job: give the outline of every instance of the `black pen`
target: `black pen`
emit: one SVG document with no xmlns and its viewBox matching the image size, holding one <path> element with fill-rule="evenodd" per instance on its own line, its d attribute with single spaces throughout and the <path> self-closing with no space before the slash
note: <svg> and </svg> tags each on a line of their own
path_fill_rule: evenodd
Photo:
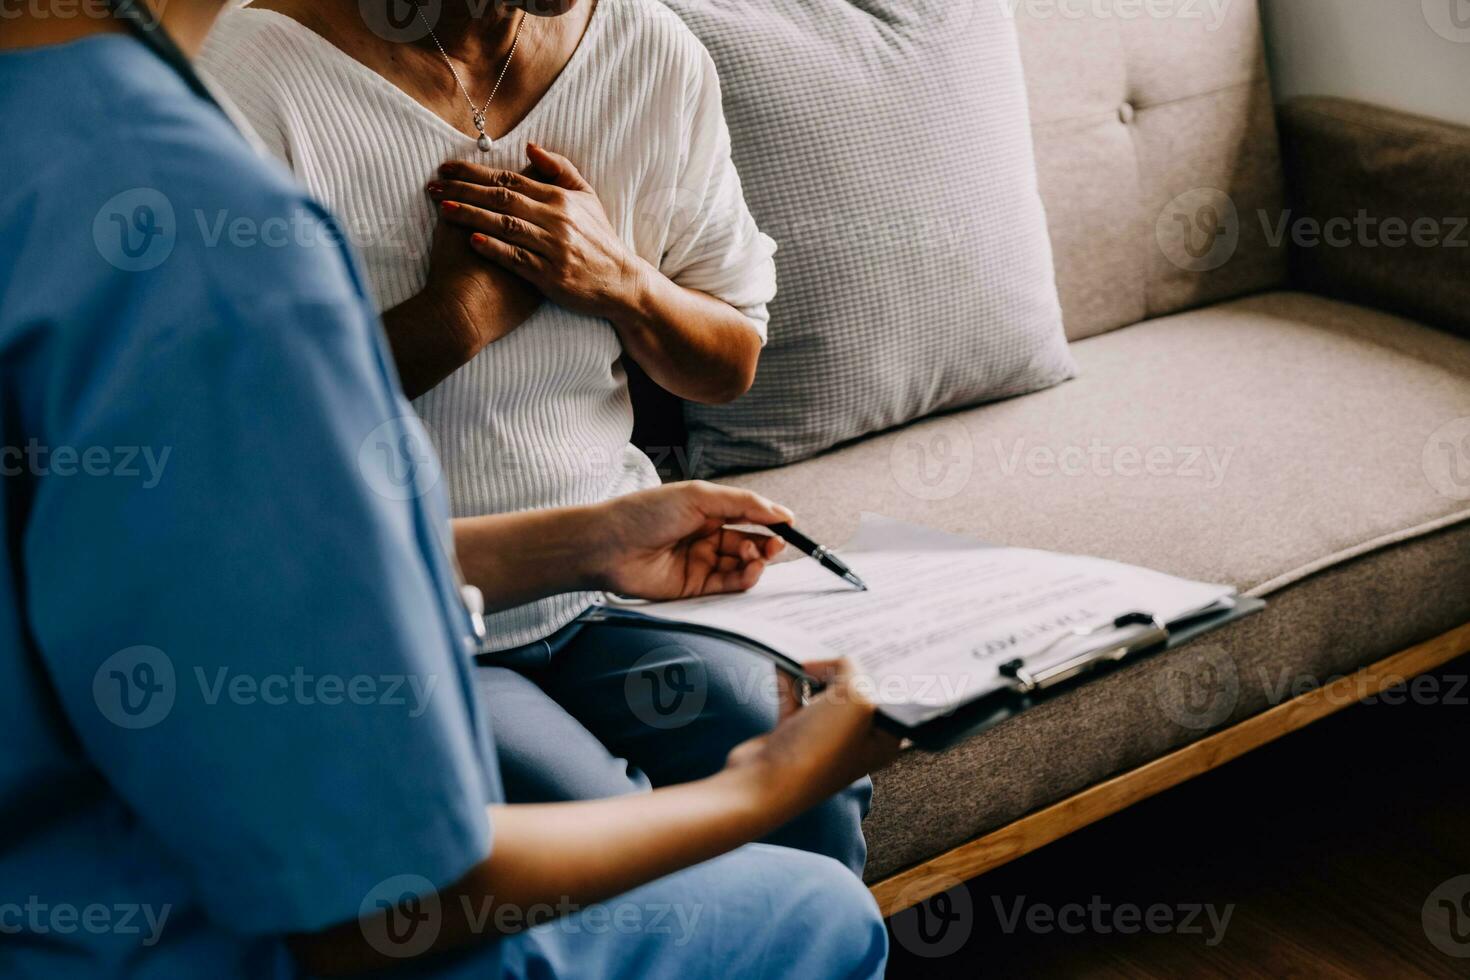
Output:
<svg viewBox="0 0 1470 980">
<path fill-rule="evenodd" d="M 834 555 L 827 547 L 818 544 L 788 524 L 782 523 L 767 526 L 770 531 L 808 556 L 816 560 L 825 568 L 862 591 L 867 591 L 868 587 L 848 566 Z"/>
</svg>

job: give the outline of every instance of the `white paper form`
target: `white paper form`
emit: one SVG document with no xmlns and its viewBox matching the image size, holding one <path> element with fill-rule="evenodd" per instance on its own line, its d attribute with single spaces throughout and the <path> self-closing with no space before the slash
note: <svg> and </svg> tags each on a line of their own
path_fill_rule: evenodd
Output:
<svg viewBox="0 0 1470 980">
<path fill-rule="evenodd" d="M 1143 612 L 1169 624 L 1211 607 L 1234 594 L 1231 587 L 1189 581 L 1142 568 L 1101 559 L 995 546 L 866 514 L 858 534 L 838 553 L 869 586 L 869 592 L 858 592 L 813 561 L 804 559 L 771 566 L 756 588 L 747 593 L 645 605 L 638 610 L 646 615 L 741 633 L 801 663 L 846 657 L 854 662 L 886 715 L 915 726 L 1009 683 L 997 669 L 1015 658 L 1085 649 L 1089 640 L 1070 635 L 1074 629 L 1100 626 L 1128 613 Z"/>
</svg>

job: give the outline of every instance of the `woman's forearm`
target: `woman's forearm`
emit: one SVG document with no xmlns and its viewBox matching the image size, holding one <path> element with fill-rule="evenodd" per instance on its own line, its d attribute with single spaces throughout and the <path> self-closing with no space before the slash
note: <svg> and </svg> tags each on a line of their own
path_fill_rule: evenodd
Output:
<svg viewBox="0 0 1470 980">
<path fill-rule="evenodd" d="M 423 910 L 437 909 L 434 951 L 453 948 L 515 932 L 606 899 L 724 853 L 780 827 L 862 775 L 883 767 L 897 755 L 899 742 L 874 727 L 874 706 L 856 687 L 851 672 L 839 664 L 830 673 L 808 664 L 828 681 L 827 689 L 807 706 L 796 710 L 787 691 L 788 710 L 774 731 L 735 748 L 725 769 L 708 779 L 646 793 L 578 803 L 492 806 L 487 813 L 494 833 L 491 853 L 456 883 L 427 898 Z M 383 921 L 362 919 L 292 940 L 293 948 L 311 972 L 322 975 L 351 973 L 403 963 L 365 938 L 383 934 Z"/>
<path fill-rule="evenodd" d="M 553 595 L 596 588 L 595 549 L 590 545 L 599 521 L 592 508 L 565 508 L 455 519 L 452 523 L 456 552 L 466 581 L 480 589 L 490 610 L 507 609 Z"/>
<path fill-rule="evenodd" d="M 454 304 L 426 291 L 383 313 L 383 323 L 405 395 L 413 400 L 434 387 L 469 360 L 477 350 L 475 332 L 469 325 L 463 311 L 454 308 Z"/>
<path fill-rule="evenodd" d="M 796 813 L 764 809 L 761 777 L 753 771 L 728 770 L 707 779 L 646 794 L 579 803 L 495 806 L 488 811 L 494 834 L 491 854 L 458 882 L 441 890 L 426 907 L 436 909 L 438 930 L 431 950 L 437 952 L 488 941 L 607 899 L 674 872 L 723 854 L 776 828 Z M 293 938 L 292 948 L 312 975 L 337 976 L 386 969 L 406 962 L 366 940 L 368 929 L 360 922 L 350 922 L 321 933 Z"/>
<path fill-rule="evenodd" d="M 504 302 L 469 301 L 456 298 L 452 291 L 426 290 L 383 313 L 383 323 L 404 393 L 410 399 L 416 398 L 433 388 L 479 353 L 488 343 L 508 333 L 526 318 L 524 303 L 517 297 L 507 296 Z"/>
<path fill-rule="evenodd" d="M 514 909 L 579 907 L 611 898 L 669 874 L 724 854 L 773 830 L 797 815 L 768 807 L 750 772 L 727 770 L 705 780 L 630 797 L 565 804 L 499 806 L 490 811 L 496 842 L 490 858 L 462 885 L 469 891 L 495 896 L 495 902 Z"/>
<path fill-rule="evenodd" d="M 707 294 L 681 287 L 650 266 L 643 272 L 633 296 L 610 315 L 626 351 L 657 384 L 683 399 L 706 404 L 727 403 L 744 394 L 753 382 L 762 344 L 749 319 L 730 305 Z"/>
</svg>

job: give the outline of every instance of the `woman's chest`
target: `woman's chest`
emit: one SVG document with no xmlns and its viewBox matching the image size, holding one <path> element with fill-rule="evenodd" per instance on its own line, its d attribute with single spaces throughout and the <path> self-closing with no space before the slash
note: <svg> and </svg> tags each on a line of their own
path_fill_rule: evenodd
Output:
<svg viewBox="0 0 1470 980">
<path fill-rule="evenodd" d="M 594 190 L 614 229 L 642 258 L 658 264 L 681 199 L 677 176 L 682 157 L 679 142 L 617 100 L 594 100 L 598 105 L 533 114 L 487 151 L 423 107 L 369 97 L 354 109 L 357 125 L 330 139 L 315 133 L 290 133 L 293 167 L 315 195 L 333 211 L 362 260 L 380 307 L 393 307 L 419 291 L 427 280 L 432 242 L 439 215 L 426 190 L 444 162 L 464 160 L 493 171 L 527 172 L 526 143 L 532 140 L 569 158 Z"/>
</svg>

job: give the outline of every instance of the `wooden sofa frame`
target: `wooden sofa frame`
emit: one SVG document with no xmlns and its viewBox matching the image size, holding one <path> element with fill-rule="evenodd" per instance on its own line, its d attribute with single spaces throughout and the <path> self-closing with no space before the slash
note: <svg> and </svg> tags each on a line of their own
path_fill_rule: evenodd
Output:
<svg viewBox="0 0 1470 980">
<path fill-rule="evenodd" d="M 1134 769 L 1111 778 L 871 886 L 884 916 L 889 916 L 920 903 L 960 882 L 972 879 L 1157 794 L 1221 766 L 1253 750 L 1374 695 L 1441 666 L 1470 651 L 1470 622 L 1320 687 Z"/>
</svg>

